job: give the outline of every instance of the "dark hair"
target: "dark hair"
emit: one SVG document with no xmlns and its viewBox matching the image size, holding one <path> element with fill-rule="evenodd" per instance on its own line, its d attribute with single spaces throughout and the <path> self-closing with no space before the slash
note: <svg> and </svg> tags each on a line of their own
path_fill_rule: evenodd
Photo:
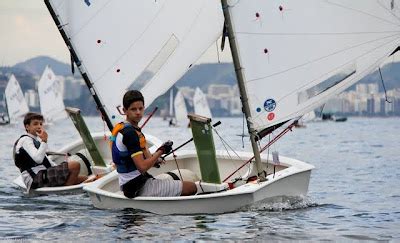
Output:
<svg viewBox="0 0 400 243">
<path fill-rule="evenodd" d="M 126 92 L 123 98 L 123 107 L 126 109 L 128 109 L 130 105 L 134 102 L 138 101 L 142 101 L 144 106 L 144 98 L 141 92 L 137 90 L 130 90 Z"/>
<path fill-rule="evenodd" d="M 38 113 L 32 112 L 28 112 L 25 116 L 23 121 L 24 125 L 25 127 L 25 125 L 29 125 L 30 124 L 32 120 L 37 120 L 44 121 L 44 119 L 42 115 Z"/>
</svg>

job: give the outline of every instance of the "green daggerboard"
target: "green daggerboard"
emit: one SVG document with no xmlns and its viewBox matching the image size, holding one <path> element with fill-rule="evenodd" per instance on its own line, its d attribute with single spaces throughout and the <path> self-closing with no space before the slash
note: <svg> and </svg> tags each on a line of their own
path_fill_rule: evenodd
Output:
<svg viewBox="0 0 400 243">
<path fill-rule="evenodd" d="M 217 161 L 216 156 L 215 148 L 212 131 L 211 120 L 212 119 L 208 118 L 192 114 L 191 113 L 188 117 L 190 121 L 190 125 L 192 130 L 193 138 L 195 145 L 201 173 L 202 181 L 212 183 L 220 184 L 221 182 Z"/>
<path fill-rule="evenodd" d="M 68 107 L 64 110 L 66 110 L 74 124 L 80 135 L 82 139 L 84 144 L 93 160 L 93 161 L 96 166 L 106 166 L 104 160 L 100 154 L 96 145 L 84 120 L 80 113 L 80 110 L 76 108 Z"/>
</svg>

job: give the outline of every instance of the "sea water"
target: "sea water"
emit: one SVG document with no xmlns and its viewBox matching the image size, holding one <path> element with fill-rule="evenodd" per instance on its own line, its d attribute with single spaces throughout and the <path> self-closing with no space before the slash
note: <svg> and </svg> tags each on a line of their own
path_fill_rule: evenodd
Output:
<svg viewBox="0 0 400 243">
<path fill-rule="evenodd" d="M 19 173 L 12 160 L 12 147 L 14 142 L 23 131 L 22 125 L 12 126 L 0 126 L 0 240 L 24 239 L 37 240 L 93 240 L 100 241 L 123 240 L 169 240 L 173 241 L 212 240 L 378 240 L 400 240 L 400 118 L 351 118 L 346 122 L 318 122 L 306 124 L 306 128 L 297 128 L 283 137 L 278 143 L 271 147 L 270 152 L 278 151 L 280 155 L 291 157 L 312 164 L 316 167 L 312 172 L 308 196 L 302 201 L 258 205 L 237 212 L 213 215 L 180 215 L 164 216 L 132 210 L 101 210 L 93 207 L 87 195 L 43 196 L 31 198 L 26 197 L 11 182 Z M 226 149 L 221 138 L 235 150 L 250 151 L 248 137 L 240 136 L 245 130 L 242 118 L 215 118 L 214 121 L 222 121 L 214 137 L 217 149 Z M 168 127 L 168 121 L 153 117 L 143 130 L 148 133 L 156 136 L 164 141 L 171 139 L 176 147 L 191 137 L 191 133 L 184 123 L 178 127 Z M 50 149 L 56 150 L 79 137 L 71 121 L 65 120 L 48 127 Z M 85 117 L 91 131 L 102 131 L 107 130 L 100 118 Z M 194 148 L 193 144 L 188 144 L 186 148 Z"/>
</svg>

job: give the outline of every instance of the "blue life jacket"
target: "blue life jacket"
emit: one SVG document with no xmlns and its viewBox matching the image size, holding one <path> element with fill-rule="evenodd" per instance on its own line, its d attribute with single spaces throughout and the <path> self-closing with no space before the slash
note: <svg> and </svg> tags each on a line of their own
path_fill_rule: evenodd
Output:
<svg viewBox="0 0 400 243">
<path fill-rule="evenodd" d="M 136 128 L 129 123 L 119 123 L 119 125 L 114 128 L 112 132 L 113 136 L 111 137 L 112 143 L 111 150 L 112 148 L 112 157 L 118 173 L 128 173 L 137 170 L 137 168 L 134 163 L 131 157 L 131 152 L 127 151 L 121 151 L 117 148 L 116 143 L 116 135 L 119 133 L 124 136 L 125 134 L 134 132 L 138 135 L 141 149 L 144 150 L 146 142 L 144 137 L 140 130 Z"/>
</svg>

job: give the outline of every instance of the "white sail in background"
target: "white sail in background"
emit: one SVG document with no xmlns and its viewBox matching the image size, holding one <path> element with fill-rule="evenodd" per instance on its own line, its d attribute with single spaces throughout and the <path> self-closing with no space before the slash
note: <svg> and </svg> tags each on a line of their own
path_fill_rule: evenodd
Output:
<svg viewBox="0 0 400 243">
<path fill-rule="evenodd" d="M 219 1 L 202 0 L 159 0 L 155 1 L 143 0 L 128 1 L 104 0 L 71 1 L 67 0 L 50 0 L 50 4 L 55 11 L 82 64 L 83 71 L 87 73 L 113 124 L 121 119 L 116 108 L 121 104 L 123 95 L 127 89 L 132 88 L 141 90 L 145 98 L 145 105 L 149 106 L 154 99 L 165 92 L 175 83 L 221 34 L 223 25 L 223 18 L 221 6 Z"/>
<path fill-rule="evenodd" d="M 50 123 L 62 119 L 67 118 L 67 113 L 66 113 L 64 104 L 63 97 L 62 89 L 60 81 L 56 76 L 49 66 L 46 67 L 38 83 L 38 91 L 41 113 L 45 119 L 46 123 Z"/>
<path fill-rule="evenodd" d="M 19 119 L 21 119 L 25 114 L 29 112 L 29 108 L 26 101 L 21 89 L 21 88 L 17 80 L 14 75 L 11 75 L 11 76 L 5 89 L 5 96 L 7 107 L 9 119 L 11 123 L 17 123 Z"/>
<path fill-rule="evenodd" d="M 169 104 L 170 102 L 169 111 L 169 116 L 172 117 L 173 115 L 173 107 L 174 109 L 173 104 L 174 99 L 173 96 L 173 89 L 170 89 L 170 97 Z"/>
<path fill-rule="evenodd" d="M 294 0 L 280 1 L 282 2 L 253 0 L 245 1 L 229 0 L 232 25 L 237 43 L 239 56 L 244 76 L 245 87 L 248 94 L 252 121 L 255 129 L 259 131 L 271 126 L 302 115 L 320 106 L 330 98 L 344 90 L 378 67 L 399 45 L 400 39 L 400 0 L 331 0 L 327 1 L 313 0 L 302 1 Z"/>
<path fill-rule="evenodd" d="M 197 87 L 195 91 L 194 97 L 193 100 L 194 108 L 194 112 L 195 114 L 210 118 L 212 118 L 212 114 L 210 109 L 208 103 L 207 99 L 205 95 L 201 90 L 201 89 Z"/>
<path fill-rule="evenodd" d="M 175 118 L 178 125 L 187 125 L 189 121 L 187 115 L 188 115 L 184 97 L 181 91 L 178 91 L 176 95 L 174 100 Z"/>
<path fill-rule="evenodd" d="M 305 123 L 305 122 L 309 122 L 313 121 L 317 118 L 316 114 L 314 110 L 311 111 L 303 115 L 300 120 Z"/>
</svg>

